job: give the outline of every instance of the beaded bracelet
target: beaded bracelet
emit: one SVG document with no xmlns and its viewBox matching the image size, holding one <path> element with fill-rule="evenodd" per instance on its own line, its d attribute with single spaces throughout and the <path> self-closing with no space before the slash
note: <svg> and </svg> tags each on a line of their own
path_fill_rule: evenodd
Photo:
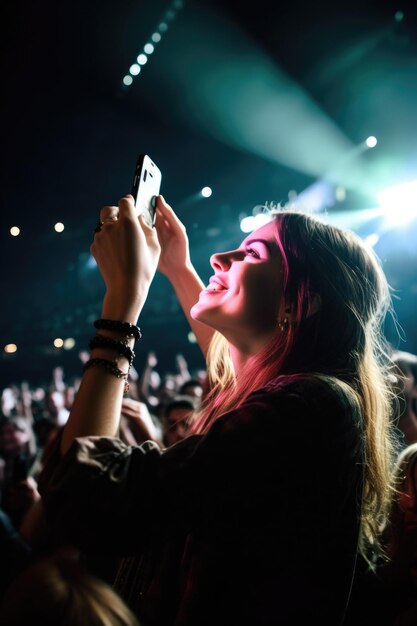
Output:
<svg viewBox="0 0 417 626">
<path fill-rule="evenodd" d="M 97 347 L 106 347 L 114 349 L 118 352 L 118 354 L 125 357 L 128 361 L 130 366 L 132 365 L 135 354 L 133 350 L 127 344 L 122 341 L 118 341 L 110 337 L 105 336 L 100 334 L 98 334 L 90 339 L 89 346 L 90 350 Z"/>
<path fill-rule="evenodd" d="M 138 341 L 142 336 L 141 329 L 137 326 L 128 322 L 113 320 L 103 319 L 99 319 L 94 322 L 94 327 L 99 330 L 102 329 L 113 330 L 121 333 L 128 337 L 133 337 Z"/>
<path fill-rule="evenodd" d="M 99 358 L 94 358 L 89 360 L 84 364 L 83 369 L 84 371 L 93 366 L 100 366 L 104 367 L 107 371 L 117 378 L 121 379 L 121 378 L 125 379 L 124 390 L 126 394 L 129 389 L 129 383 L 127 380 L 129 372 L 124 372 L 117 367 L 117 360 L 112 361 L 107 359 Z"/>
</svg>

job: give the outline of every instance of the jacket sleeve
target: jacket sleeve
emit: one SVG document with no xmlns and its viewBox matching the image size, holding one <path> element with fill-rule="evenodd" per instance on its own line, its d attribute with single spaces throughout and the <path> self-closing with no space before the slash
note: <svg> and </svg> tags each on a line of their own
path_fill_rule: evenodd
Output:
<svg viewBox="0 0 417 626">
<path fill-rule="evenodd" d="M 189 496 L 180 477 L 182 469 L 192 455 L 199 437 L 193 436 L 165 451 L 151 440 L 137 447 L 126 446 L 119 438 L 97 437 L 85 437 L 76 439 L 66 454 L 61 459 L 58 442 L 40 476 L 39 485 L 47 520 L 57 542 L 68 542 L 93 551 L 103 547 L 117 554 L 139 550 L 152 534 L 161 528 L 162 522 L 171 526 L 184 525 L 184 520 L 189 518 Z"/>
<path fill-rule="evenodd" d="M 243 405 L 219 418 L 205 435 L 193 435 L 173 446 L 163 450 L 151 441 L 137 447 L 129 447 L 116 438 L 90 437 L 77 439 L 63 458 L 55 451 L 41 477 L 40 486 L 49 523 L 60 538 L 93 549 L 103 546 L 119 554 L 141 550 L 152 538 L 195 529 L 216 541 L 249 542 L 277 535 L 277 530 L 290 518 L 295 533 L 304 529 L 306 510 L 311 510 L 308 523 L 320 529 L 330 527 L 327 502 L 331 500 L 333 513 L 341 495 L 340 508 L 351 484 L 352 470 L 359 460 L 355 450 L 359 435 L 353 423 L 351 410 L 314 389 L 315 401 L 307 396 L 303 393 L 288 388 L 264 390 L 249 397 Z M 314 521 L 312 510 L 319 510 L 318 501 L 323 504 L 323 513 Z"/>
</svg>

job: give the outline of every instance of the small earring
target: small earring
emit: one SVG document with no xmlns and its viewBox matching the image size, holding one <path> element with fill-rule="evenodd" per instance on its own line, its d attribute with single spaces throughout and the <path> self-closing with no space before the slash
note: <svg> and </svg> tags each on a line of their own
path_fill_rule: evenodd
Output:
<svg viewBox="0 0 417 626">
<path fill-rule="evenodd" d="M 278 327 L 281 332 L 283 332 L 287 327 L 289 322 L 287 317 L 284 317 L 283 319 L 278 322 Z"/>
</svg>

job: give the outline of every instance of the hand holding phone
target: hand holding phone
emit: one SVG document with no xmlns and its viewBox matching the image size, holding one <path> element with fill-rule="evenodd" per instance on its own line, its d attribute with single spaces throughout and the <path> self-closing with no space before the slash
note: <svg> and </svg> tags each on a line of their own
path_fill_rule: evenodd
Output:
<svg viewBox="0 0 417 626">
<path fill-rule="evenodd" d="M 134 199 L 138 215 L 143 214 L 145 221 L 149 226 L 154 227 L 156 214 L 155 209 L 156 196 L 160 193 L 161 180 L 162 178 L 161 171 L 148 155 L 142 153 L 138 158 L 133 179 L 132 188 L 132 195 Z"/>
</svg>

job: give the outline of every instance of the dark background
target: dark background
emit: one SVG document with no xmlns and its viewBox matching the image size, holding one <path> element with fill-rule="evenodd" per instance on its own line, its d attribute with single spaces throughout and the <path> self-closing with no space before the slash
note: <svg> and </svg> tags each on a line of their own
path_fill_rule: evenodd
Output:
<svg viewBox="0 0 417 626">
<path fill-rule="evenodd" d="M 377 205 L 375 191 L 417 178 L 417 11 L 414 3 L 355 1 L 330 3 L 189 1 L 179 7 L 167 1 L 3 2 L 1 79 L 2 83 L 1 251 L 0 386 L 21 381 L 42 382 L 59 363 L 69 377 L 80 373 L 79 351 L 86 348 L 93 321 L 99 316 L 103 284 L 90 259 L 89 248 L 99 209 L 129 192 L 137 153 L 147 151 L 163 171 L 162 191 L 187 227 L 194 261 L 204 280 L 210 275 L 208 260 L 210 253 L 237 244 L 242 237 L 238 220 L 266 201 L 286 203 L 290 191 L 301 193 L 326 177 L 325 164 L 331 163 L 333 153 L 348 159 L 337 175 L 346 197 L 342 200 L 324 199 L 322 208 L 365 236 L 376 230 L 370 221 L 356 219 Z M 392 226 L 382 233 L 376 248 L 393 289 L 397 324 L 387 323 L 388 339 L 401 349 L 417 352 L 416 307 L 417 296 L 416 219 L 403 228 Z M 140 320 L 144 335 L 135 364 L 139 371 L 148 350 L 156 350 L 161 370 L 173 370 L 175 354 L 183 353 L 192 369 L 204 366 L 197 347 L 187 340 L 188 329 L 168 282 L 158 274 Z M 130 88 L 123 87 L 122 78 L 163 20 L 169 26 Z M 280 98 L 265 126 L 268 104 L 262 80 Z M 73 350 L 54 349 L 52 342 L 57 337 L 76 339 Z M 355 152 L 369 134 L 379 138 L 376 149 Z M 278 82 L 264 78 L 258 62 L 261 57 Z M 198 195 L 204 185 L 212 186 L 213 194 L 208 200 Z M 2 347 L 10 342 L 18 345 L 16 354 L 5 354 Z M 16 224 L 21 230 L 20 237 L 10 237 L 9 229 Z M 66 228 L 58 235 L 52 226 L 60 220 Z M 312 120 L 300 123 L 304 111 L 310 111 Z M 285 96 L 296 93 L 288 105 Z M 307 133 L 310 122 L 317 132 Z M 347 171 L 354 171 L 356 184 Z"/>
</svg>

